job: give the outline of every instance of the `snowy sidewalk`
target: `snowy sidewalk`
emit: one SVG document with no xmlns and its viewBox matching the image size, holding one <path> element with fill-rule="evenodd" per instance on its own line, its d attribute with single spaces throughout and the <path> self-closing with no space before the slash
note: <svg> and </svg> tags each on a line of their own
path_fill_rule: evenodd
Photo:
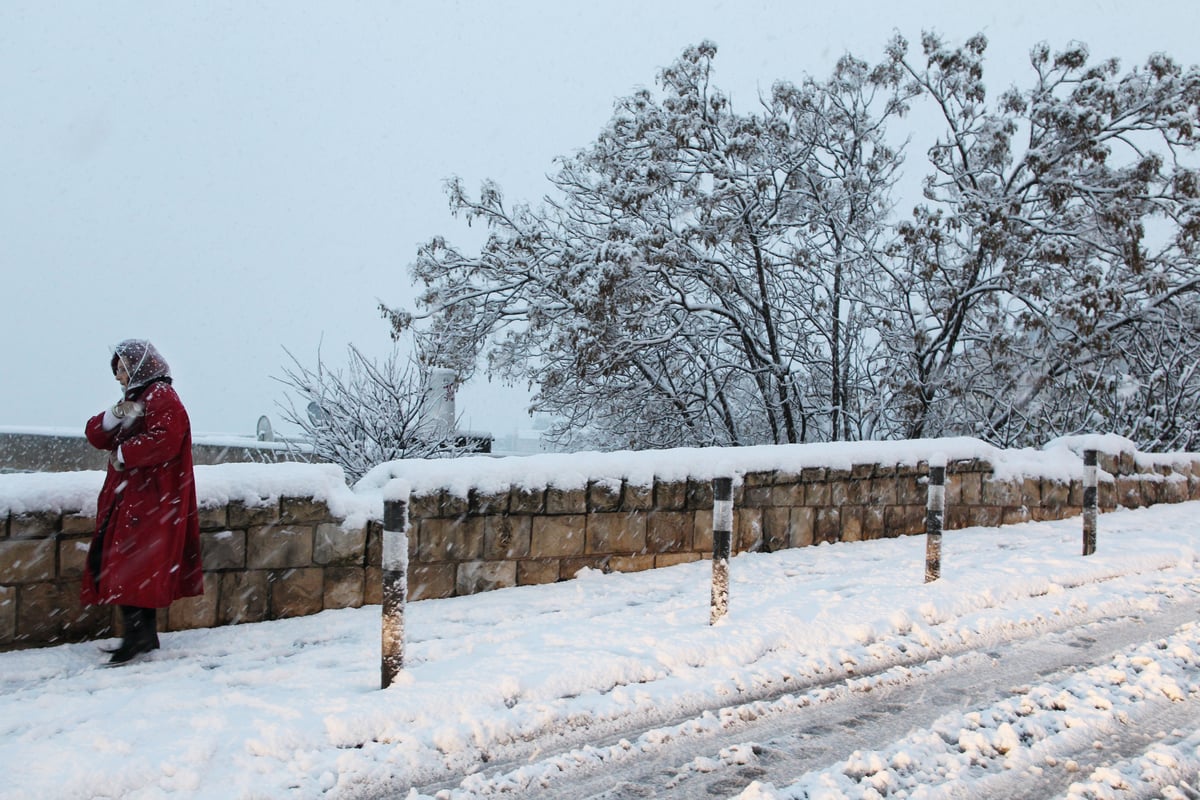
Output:
<svg viewBox="0 0 1200 800">
<path fill-rule="evenodd" d="M 1197 595 L 1200 502 L 1101 515 L 1098 554 L 1082 559 L 1079 519 L 946 533 L 942 581 L 924 585 L 924 536 L 738 556 L 731 564 L 731 612 L 718 626 L 708 626 L 709 563 L 703 562 L 629 575 L 588 573 L 573 581 L 409 605 L 407 669 L 396 686 L 379 691 L 379 607 L 328 612 L 309 618 L 163 635 L 163 650 L 122 669 L 105 669 L 96 642 L 0 655 L 0 798 L 233 798 L 405 796 L 410 787 L 432 784 L 523 753 L 527 743 L 548 736 L 565 746 L 582 746 L 631 728 L 650 729 L 714 708 L 765 698 L 851 673 L 879 672 L 908 661 L 1032 636 L 1070 624 L 1154 610 Z M 1155 663 L 1162 690 L 1191 694 L 1200 634 L 1184 629 L 1166 649 L 1129 656 Z M 828 774 L 795 775 L 797 786 L 826 786 L 830 797 L 869 796 L 871 769 L 845 763 L 830 765 Z M 803 796 L 757 784 L 744 797 Z M 1195 759 L 1194 744 L 1174 757 Z"/>
</svg>

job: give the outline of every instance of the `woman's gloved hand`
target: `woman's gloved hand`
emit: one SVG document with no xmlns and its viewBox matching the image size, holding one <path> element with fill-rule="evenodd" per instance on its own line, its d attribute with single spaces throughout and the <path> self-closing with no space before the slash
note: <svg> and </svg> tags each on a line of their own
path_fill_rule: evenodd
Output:
<svg viewBox="0 0 1200 800">
<path fill-rule="evenodd" d="M 128 424 L 133 420 L 141 416 L 144 412 L 144 405 L 140 402 L 129 400 L 124 400 L 113 406 L 112 410 L 113 416 L 126 422 L 123 424 Z"/>
</svg>

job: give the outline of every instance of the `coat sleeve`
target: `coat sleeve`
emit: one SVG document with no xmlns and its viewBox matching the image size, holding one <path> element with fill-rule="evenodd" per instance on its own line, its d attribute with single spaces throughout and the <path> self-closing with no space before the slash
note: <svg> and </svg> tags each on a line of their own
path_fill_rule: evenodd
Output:
<svg viewBox="0 0 1200 800">
<path fill-rule="evenodd" d="M 94 447 L 101 450 L 115 450 L 117 445 L 116 439 L 120 426 L 109 431 L 104 431 L 103 422 L 106 413 L 102 412 L 89 419 L 85 427 L 85 435 L 89 443 Z"/>
<path fill-rule="evenodd" d="M 155 387 L 141 398 L 145 406 L 142 430 L 134 436 L 124 440 L 120 444 L 124 467 L 137 468 L 165 463 L 178 457 L 190 429 L 190 424 L 185 410 L 173 388 L 163 385 Z"/>
</svg>

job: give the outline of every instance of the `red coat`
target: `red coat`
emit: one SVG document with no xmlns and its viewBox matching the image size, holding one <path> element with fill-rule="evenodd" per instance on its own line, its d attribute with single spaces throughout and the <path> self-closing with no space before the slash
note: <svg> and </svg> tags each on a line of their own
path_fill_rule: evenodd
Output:
<svg viewBox="0 0 1200 800">
<path fill-rule="evenodd" d="M 85 604 L 113 604 L 162 609 L 178 598 L 201 595 L 203 590 L 198 511 L 194 481 L 190 421 L 179 397 L 168 382 L 152 382 L 137 398 L 144 406 L 144 415 L 110 431 L 103 430 L 104 412 L 93 417 L 86 424 L 86 437 L 95 448 L 113 452 L 120 446 L 125 468 L 119 471 L 110 461 L 97 506 L 97 529 L 92 546 L 103 535 L 100 575 L 98 586 L 89 567 L 84 569 L 82 599 Z"/>
</svg>

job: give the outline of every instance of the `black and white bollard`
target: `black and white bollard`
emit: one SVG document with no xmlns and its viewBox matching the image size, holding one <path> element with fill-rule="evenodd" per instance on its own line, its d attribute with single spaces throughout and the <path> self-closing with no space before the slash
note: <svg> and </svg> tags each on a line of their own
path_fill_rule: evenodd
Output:
<svg viewBox="0 0 1200 800">
<path fill-rule="evenodd" d="M 713 509 L 713 555 L 710 624 L 714 624 L 727 613 L 729 596 L 729 560 L 731 556 L 733 518 L 732 478 L 725 477 L 713 479 L 714 504 Z"/>
<path fill-rule="evenodd" d="M 381 687 L 385 689 L 391 685 L 403 667 L 404 655 L 404 617 L 407 594 L 408 545 L 407 541 L 408 513 L 408 491 L 407 487 L 394 491 L 385 491 L 382 542 L 382 627 Z"/>
<path fill-rule="evenodd" d="M 1098 468 L 1097 449 L 1085 449 L 1083 455 L 1084 464 L 1083 479 L 1083 556 L 1093 555 L 1096 548 L 1096 539 L 1098 496 Z"/>
<path fill-rule="evenodd" d="M 941 547 L 945 508 L 945 477 L 946 469 L 944 463 L 936 465 L 930 461 L 926 516 L 926 533 L 927 537 L 925 583 L 933 582 L 940 578 L 941 564 Z"/>
</svg>

